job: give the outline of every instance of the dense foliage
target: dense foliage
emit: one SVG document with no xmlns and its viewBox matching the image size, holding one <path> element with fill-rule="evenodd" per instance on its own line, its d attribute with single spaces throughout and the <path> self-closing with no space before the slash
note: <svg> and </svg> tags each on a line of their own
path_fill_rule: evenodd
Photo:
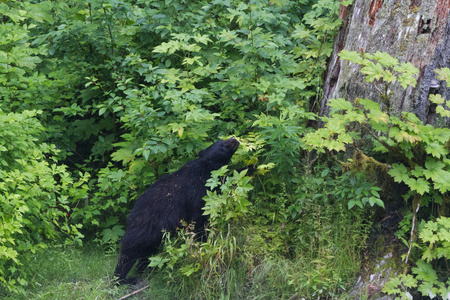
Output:
<svg viewBox="0 0 450 300">
<path fill-rule="evenodd" d="M 417 261 L 416 278 L 405 276 L 392 283 L 389 292 L 398 293 L 398 284 L 414 281 L 421 292 L 431 285 L 432 293 L 443 293 L 449 284 L 442 281 L 442 269 L 430 263 L 448 259 L 448 219 L 433 217 L 446 215 L 448 203 L 448 129 L 421 124 L 413 114 L 394 116 L 384 107 L 367 99 L 336 99 L 329 102 L 334 114 L 322 118 L 323 128 L 315 129 L 323 73 L 332 50 L 332 38 L 342 22 L 338 17 L 339 5 L 347 5 L 352 1 L 322 0 L 189 1 L 185 0 L 21 1 L 1 0 L 0 5 L 0 252 L 0 290 L 25 295 L 28 288 L 43 284 L 30 262 L 50 245 L 96 243 L 114 253 L 125 228 L 125 219 L 136 197 L 157 178 L 180 167 L 217 139 L 235 135 L 241 144 L 230 165 L 215 172 L 207 184 L 212 190 L 206 197 L 205 213 L 210 217 L 207 241 L 198 240 L 190 224 L 186 224 L 177 235 L 165 235 L 162 251 L 149 262 L 154 271 L 166 284 L 176 282 L 182 296 L 201 299 L 236 298 L 289 298 L 297 295 L 305 298 L 335 297 L 345 291 L 360 268 L 375 208 L 384 208 L 382 196 L 390 192 L 366 171 L 375 169 L 407 187 L 406 203 L 411 204 L 397 235 L 406 245 L 405 259 Z M 387 55 L 343 52 L 340 57 L 361 65 L 367 81 L 399 82 L 404 86 L 415 84 L 415 67 L 401 63 Z M 449 117 L 442 98 L 434 96 L 438 114 Z M 423 219 L 419 234 L 421 241 L 430 245 L 430 251 L 420 249 L 416 236 L 418 220 Z M 433 270 L 433 278 L 423 277 L 424 270 Z M 355 153 L 354 159 L 341 164 L 351 153 Z M 446 80 L 449 70 L 442 70 L 440 76 Z M 418 207 L 428 208 L 425 213 L 418 214 Z"/>
<path fill-rule="evenodd" d="M 404 111 L 400 117 L 391 113 L 384 103 L 379 104 L 367 99 L 355 99 L 353 103 L 344 99 L 330 99 L 331 116 L 322 118 L 326 126 L 304 136 L 304 140 L 308 147 L 320 152 L 331 151 L 345 151 L 351 144 L 356 150 L 353 159 L 342 165 L 346 169 L 363 171 L 369 174 L 384 173 L 392 177 L 394 181 L 406 185 L 409 191 L 402 196 L 411 206 L 410 213 L 405 216 L 397 236 L 409 247 L 404 259 L 407 265 L 412 254 L 413 247 L 420 247 L 417 241 L 417 230 L 420 211 L 428 210 L 421 216 L 425 219 L 433 215 L 433 205 L 438 207 L 438 216 L 445 217 L 448 213 L 449 197 L 448 199 L 450 171 L 449 151 L 450 129 L 434 127 L 429 124 L 424 125 L 414 114 Z M 373 55 L 365 53 L 357 53 L 344 50 L 339 54 L 342 59 L 361 65 L 361 73 L 366 74 L 366 81 L 371 82 L 377 80 L 387 85 L 397 80 L 405 89 L 409 85 L 415 85 L 416 81 L 413 75 L 419 72 L 411 63 L 401 63 L 387 54 L 378 52 Z M 429 242 L 432 249 L 423 250 L 422 259 L 446 261 L 450 256 L 447 248 L 450 242 L 450 237 L 443 228 L 438 230 L 438 223 L 445 228 L 448 224 L 447 217 L 421 225 L 420 235 L 424 242 Z M 432 265 L 419 259 L 413 271 L 422 282 L 418 289 L 422 295 L 433 298 L 437 295 L 446 297 L 450 288 L 448 277 L 448 266 L 444 267 L 437 264 L 437 270 L 443 274 L 438 277 Z M 450 116 L 449 110 L 443 106 L 445 100 L 439 95 L 430 95 L 430 101 L 436 104 L 436 111 L 441 118 Z M 445 80 L 450 79 L 450 69 L 437 70 L 438 79 Z M 405 288 L 417 287 L 417 280 L 404 276 Z M 374 155 L 378 152 L 390 154 L 382 157 L 383 161 L 379 161 L 367 155 Z M 391 293 L 396 293 L 401 290 L 391 288 L 401 282 L 398 278 L 387 290 Z M 383 205 L 379 198 L 367 201 L 372 205 Z M 366 155 L 359 147 L 370 148 Z M 381 95 L 385 100 L 389 96 L 385 87 L 386 94 Z M 403 233 L 410 233 L 408 238 Z M 429 229 L 438 231 L 434 233 Z M 442 241 L 441 245 L 436 241 Z"/>
</svg>

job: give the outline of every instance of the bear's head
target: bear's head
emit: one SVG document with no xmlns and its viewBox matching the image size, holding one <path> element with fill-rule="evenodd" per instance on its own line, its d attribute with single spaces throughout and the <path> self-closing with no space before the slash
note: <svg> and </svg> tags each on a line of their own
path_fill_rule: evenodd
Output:
<svg viewBox="0 0 450 300">
<path fill-rule="evenodd" d="M 216 170 L 223 166 L 228 164 L 231 158 L 238 148 L 240 143 L 233 137 L 226 140 L 220 140 L 216 142 L 207 148 L 199 152 L 200 159 L 208 161 L 208 165 L 210 166 L 212 170 Z"/>
</svg>

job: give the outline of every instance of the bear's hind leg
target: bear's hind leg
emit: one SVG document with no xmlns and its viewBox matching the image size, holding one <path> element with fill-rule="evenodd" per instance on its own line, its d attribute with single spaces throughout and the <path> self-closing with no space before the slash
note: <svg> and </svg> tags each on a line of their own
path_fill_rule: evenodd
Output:
<svg viewBox="0 0 450 300">
<path fill-rule="evenodd" d="M 150 262 L 149 259 L 149 257 L 144 257 L 146 258 L 140 258 L 137 265 L 137 270 L 141 272 L 144 272 L 147 268 Z"/>
<path fill-rule="evenodd" d="M 119 256 L 119 260 L 115 270 L 114 272 L 114 276 L 117 277 L 116 282 L 119 284 L 133 284 L 130 280 L 126 280 L 126 277 L 129 272 L 137 260 L 137 258 L 133 257 L 131 257 L 122 253 Z"/>
</svg>

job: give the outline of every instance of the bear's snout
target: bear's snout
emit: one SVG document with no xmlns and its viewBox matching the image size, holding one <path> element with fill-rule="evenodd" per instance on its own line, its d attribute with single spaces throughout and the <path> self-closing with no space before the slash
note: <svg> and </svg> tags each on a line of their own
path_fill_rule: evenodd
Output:
<svg viewBox="0 0 450 300">
<path fill-rule="evenodd" d="M 228 139 L 225 142 L 226 146 L 232 149 L 234 153 L 237 150 L 240 144 L 235 138 L 236 137 L 232 137 Z"/>
</svg>

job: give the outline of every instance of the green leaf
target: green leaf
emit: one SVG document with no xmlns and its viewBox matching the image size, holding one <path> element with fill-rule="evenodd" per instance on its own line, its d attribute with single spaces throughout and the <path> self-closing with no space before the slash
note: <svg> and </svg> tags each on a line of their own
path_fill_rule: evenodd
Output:
<svg viewBox="0 0 450 300">
<path fill-rule="evenodd" d="M 379 63 L 385 67 L 389 67 L 398 65 L 399 63 L 398 59 L 394 58 L 387 53 L 377 51 L 373 56 L 373 58 L 377 60 Z"/>
<path fill-rule="evenodd" d="M 387 173 L 393 177 L 395 182 L 406 182 L 409 178 L 408 171 L 406 167 L 402 164 L 398 164 L 394 163 L 391 170 Z"/>
<path fill-rule="evenodd" d="M 337 55 L 343 60 L 347 60 L 361 65 L 363 64 L 365 60 L 361 57 L 360 53 L 353 51 L 343 50 Z"/>
<path fill-rule="evenodd" d="M 433 157 L 440 158 L 448 153 L 449 152 L 445 149 L 444 145 L 436 141 L 433 141 L 425 146 L 425 149 L 427 153 L 432 155 Z"/>
<path fill-rule="evenodd" d="M 149 149 L 144 149 L 146 150 L 143 150 L 142 154 L 146 161 L 147 159 L 148 161 L 151 151 Z"/>
<path fill-rule="evenodd" d="M 443 69 L 438 69 L 434 70 L 437 75 L 437 79 L 441 80 L 445 80 L 447 83 L 447 87 L 450 87 L 450 69 L 448 68 L 441 68 Z"/>
<path fill-rule="evenodd" d="M 399 277 L 393 277 L 385 284 L 383 288 L 383 292 L 390 294 L 388 295 L 400 293 L 400 287 L 402 283 Z"/>
<path fill-rule="evenodd" d="M 399 66 L 394 67 L 394 70 L 401 73 L 398 78 L 398 80 L 402 86 L 404 88 L 405 88 L 409 85 L 411 86 L 415 86 L 417 82 L 414 76 L 419 74 L 418 70 L 415 66 L 408 62 L 409 63 L 403 63 Z"/>
<path fill-rule="evenodd" d="M 444 117 L 448 117 L 446 118 L 450 117 L 450 111 L 446 109 L 441 105 L 438 105 L 436 108 L 436 114 L 437 112 L 440 116 Z"/>
<path fill-rule="evenodd" d="M 353 104 L 350 102 L 342 98 L 339 98 L 335 99 L 330 99 L 328 105 L 334 109 L 335 110 L 343 110 L 345 111 L 354 109 L 353 108 Z"/>
<path fill-rule="evenodd" d="M 348 201 L 348 208 L 349 210 L 355 206 L 356 205 L 360 207 L 361 208 L 363 208 L 362 202 L 360 200 L 354 199 L 352 199 Z"/>
<path fill-rule="evenodd" d="M 416 168 L 415 169 L 411 171 L 411 175 L 415 176 L 416 177 L 420 177 L 424 175 L 424 168 L 420 166 L 416 166 Z"/>
<path fill-rule="evenodd" d="M 423 195 L 428 192 L 429 192 L 430 186 L 429 187 L 429 182 L 423 178 L 418 178 L 417 180 L 412 178 L 410 178 L 405 181 L 405 182 L 411 189 L 411 190 L 415 191 L 421 195 Z"/>
<path fill-rule="evenodd" d="M 404 286 L 408 288 L 412 288 L 416 287 L 418 282 L 417 281 L 412 275 L 408 274 L 402 274 L 401 277 L 402 281 Z"/>
<path fill-rule="evenodd" d="M 416 278 L 420 280 L 434 284 L 435 283 L 437 283 L 438 279 L 436 272 L 433 268 L 431 264 L 421 260 L 418 260 L 416 264 L 418 266 L 411 269 L 413 273 L 417 275 Z"/>
<path fill-rule="evenodd" d="M 439 173 L 445 166 L 445 164 L 441 161 L 436 160 L 430 157 L 427 157 L 425 164 L 426 169 L 424 169 L 423 174 L 424 175 L 426 179 L 430 179 L 430 178 L 434 180 L 433 178 L 437 178 L 437 177 Z"/>
<path fill-rule="evenodd" d="M 385 74 L 383 68 L 380 64 L 374 64 L 373 62 L 369 62 L 361 69 L 361 73 L 365 74 L 366 76 L 366 82 L 373 82 L 374 80 L 378 80 L 382 78 L 384 75 Z"/>
<path fill-rule="evenodd" d="M 436 104 L 443 104 L 445 100 L 440 94 L 430 94 L 429 97 L 430 101 Z"/>
<path fill-rule="evenodd" d="M 440 170 L 435 173 L 431 179 L 433 180 L 434 186 L 435 189 L 439 190 L 439 192 L 443 194 L 450 190 L 450 172 L 444 170 Z"/>
</svg>

